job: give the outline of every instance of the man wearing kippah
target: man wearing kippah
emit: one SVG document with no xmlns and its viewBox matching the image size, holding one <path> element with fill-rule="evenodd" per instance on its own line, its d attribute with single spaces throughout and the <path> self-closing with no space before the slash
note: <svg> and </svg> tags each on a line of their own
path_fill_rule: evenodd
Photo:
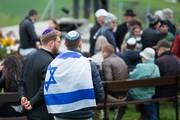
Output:
<svg viewBox="0 0 180 120">
<path fill-rule="evenodd" d="M 81 47 L 81 39 L 80 34 L 76 31 L 71 31 L 66 34 L 65 39 L 65 46 L 67 47 L 67 51 L 63 52 L 56 57 L 50 64 L 47 71 L 44 86 L 44 96 L 48 111 L 50 113 L 54 115 L 55 120 L 92 120 L 92 107 L 96 107 L 96 102 L 103 100 L 104 94 L 103 87 L 101 81 L 100 76 L 95 64 L 91 62 L 87 58 L 82 55 L 80 51 Z"/>
<path fill-rule="evenodd" d="M 41 41 L 42 45 L 41 49 L 38 50 L 27 55 L 27 56 L 24 61 L 24 65 L 22 71 L 23 71 L 18 85 L 18 90 L 20 93 L 20 99 L 22 107 L 27 110 L 27 116 L 28 120 L 53 120 L 53 117 L 52 117 L 48 114 L 47 109 L 44 103 L 43 94 L 43 84 L 48 66 L 50 62 L 54 59 L 54 54 L 57 54 L 61 42 L 60 39 L 60 32 L 55 30 L 50 29 L 46 29 L 43 33 L 41 37 Z"/>
</svg>

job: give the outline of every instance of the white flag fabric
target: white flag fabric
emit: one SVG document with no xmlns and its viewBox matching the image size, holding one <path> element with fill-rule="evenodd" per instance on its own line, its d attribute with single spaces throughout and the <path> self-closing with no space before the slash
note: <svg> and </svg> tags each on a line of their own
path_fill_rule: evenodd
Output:
<svg viewBox="0 0 180 120">
<path fill-rule="evenodd" d="M 50 64 L 47 71 L 44 86 L 44 96 L 47 107 L 49 113 L 54 113 L 52 114 L 58 113 L 62 113 L 74 111 L 89 107 L 93 107 L 96 106 L 95 97 L 92 79 L 90 62 L 87 58 L 83 57 L 81 53 L 72 51 L 67 51 L 57 56 Z"/>
</svg>

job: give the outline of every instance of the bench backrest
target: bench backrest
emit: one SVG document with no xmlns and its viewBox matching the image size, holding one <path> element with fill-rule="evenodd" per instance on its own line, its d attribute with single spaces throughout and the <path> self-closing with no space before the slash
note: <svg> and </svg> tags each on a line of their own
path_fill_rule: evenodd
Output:
<svg viewBox="0 0 180 120">
<path fill-rule="evenodd" d="M 176 85 L 177 81 L 178 81 L 177 78 L 178 80 L 177 76 L 164 76 L 166 77 L 161 77 L 153 78 L 138 80 L 129 80 L 113 81 L 107 81 L 103 82 L 104 85 L 107 91 L 117 92 L 126 91 L 131 88 L 144 87 L 154 87 L 161 86 L 172 85 Z"/>
<path fill-rule="evenodd" d="M 0 103 L 14 102 L 18 102 L 18 93 L 16 92 L 6 92 L 4 93 L 0 93 Z"/>
</svg>

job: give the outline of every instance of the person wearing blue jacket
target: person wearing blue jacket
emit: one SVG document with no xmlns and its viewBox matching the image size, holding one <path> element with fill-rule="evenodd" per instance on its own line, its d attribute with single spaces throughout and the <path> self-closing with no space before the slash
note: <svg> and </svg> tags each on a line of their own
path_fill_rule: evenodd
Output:
<svg viewBox="0 0 180 120">
<path fill-rule="evenodd" d="M 140 51 L 140 55 L 142 59 L 142 63 L 137 64 L 135 68 L 132 72 L 129 73 L 129 79 L 132 80 L 139 80 L 147 78 L 152 78 L 161 76 L 160 75 L 160 74 L 158 66 L 154 63 L 155 61 L 155 51 L 151 48 L 145 48 L 141 53 Z M 155 88 L 153 87 L 142 87 L 140 88 L 133 88 L 128 91 L 127 99 L 130 100 L 145 100 L 152 99 L 152 98 L 155 94 Z M 139 110 L 141 113 L 140 119 L 154 120 L 158 120 L 157 115 L 157 108 L 155 103 L 146 103 L 136 107 L 140 108 L 139 109 Z M 119 117 L 122 117 L 124 111 L 120 111 L 119 113 Z"/>
</svg>

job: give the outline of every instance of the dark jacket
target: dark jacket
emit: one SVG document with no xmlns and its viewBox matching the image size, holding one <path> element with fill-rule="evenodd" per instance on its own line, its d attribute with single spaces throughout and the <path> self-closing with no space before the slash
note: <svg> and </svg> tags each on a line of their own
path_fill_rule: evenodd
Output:
<svg viewBox="0 0 180 120">
<path fill-rule="evenodd" d="M 103 90 L 102 82 L 100 77 L 99 72 L 95 64 L 96 63 L 90 62 L 91 66 L 92 77 L 94 89 L 95 94 L 96 102 L 99 102 L 103 100 L 104 98 L 104 88 Z M 93 108 L 86 108 L 84 109 L 83 109 L 71 112 L 60 114 L 59 114 L 54 115 L 60 118 L 69 119 L 74 119 L 78 120 L 83 119 L 91 118 L 93 114 Z M 76 49 L 75 51 L 77 51 Z"/>
<path fill-rule="evenodd" d="M 141 42 L 142 40 L 143 49 L 147 47 L 151 47 L 151 48 L 156 45 L 156 44 L 160 39 L 161 41 L 162 36 L 160 32 L 159 31 L 154 29 L 155 28 L 148 28 L 144 30 L 141 39 L 142 37 Z"/>
<path fill-rule="evenodd" d="M 180 73 L 180 64 L 176 56 L 174 55 L 169 51 L 162 53 L 157 59 L 155 63 L 158 65 L 160 71 L 160 75 L 163 76 L 171 76 L 176 75 Z M 176 94 L 176 91 L 175 86 L 164 86 L 166 87 L 162 86 L 164 87 L 157 87 L 156 90 L 156 96 L 172 96 Z"/>
<path fill-rule="evenodd" d="M 121 46 L 125 36 L 128 31 L 127 23 L 125 22 L 119 25 L 118 26 L 115 34 L 116 44 L 119 49 L 121 49 Z"/>
<path fill-rule="evenodd" d="M 97 21 L 94 26 L 91 28 L 90 33 L 90 41 L 89 39 L 90 45 L 90 54 L 93 55 L 95 50 L 95 47 L 96 39 L 93 38 L 95 34 L 101 26 L 100 25 Z"/>
<path fill-rule="evenodd" d="M 174 36 L 176 33 L 176 27 L 175 26 L 171 21 L 167 20 L 166 22 L 168 27 L 168 31 L 172 33 Z"/>
<path fill-rule="evenodd" d="M 29 113 L 32 115 L 33 114 L 38 114 L 44 117 L 44 118 L 41 119 L 45 119 L 44 115 L 45 116 L 47 116 L 47 109 L 46 109 L 43 97 L 43 82 L 45 79 L 45 77 L 48 66 L 53 59 L 54 59 L 54 55 L 53 55 L 49 52 L 43 49 L 40 49 L 35 52 L 30 53 L 25 59 L 24 61 L 21 78 L 18 83 L 18 91 L 21 96 L 23 96 L 27 97 L 31 104 L 33 108 Z M 48 119 L 47 117 L 46 119 Z M 45 107 L 42 107 L 43 106 Z M 41 108 L 43 109 L 40 109 Z"/>
<path fill-rule="evenodd" d="M 133 70 L 137 64 L 141 62 L 141 58 L 138 51 L 130 50 L 128 50 L 124 52 L 121 56 L 124 61 L 125 61 L 128 66 L 128 70 L 129 72 Z"/>
<path fill-rule="evenodd" d="M 15 103 L 2 103 L 4 104 L 0 104 L 0 117 L 9 117 L 22 116 L 23 114 L 19 112 L 17 112 L 13 109 L 15 108 L 10 107 L 13 105 L 17 106 L 19 104 Z M 6 84 L 6 79 L 2 76 L 1 75 L 0 82 L 0 90 L 1 92 L 2 88 L 4 88 L 4 92 L 17 92 L 17 84 L 16 80 L 12 80 L 11 83 L 11 85 L 7 87 Z"/>
<path fill-rule="evenodd" d="M 27 48 L 32 48 L 36 47 L 36 41 L 38 41 L 38 38 L 35 32 L 35 30 L 32 20 L 30 18 L 26 17 L 20 24 L 19 30 L 20 42 L 20 48 L 26 49 Z"/>
</svg>

